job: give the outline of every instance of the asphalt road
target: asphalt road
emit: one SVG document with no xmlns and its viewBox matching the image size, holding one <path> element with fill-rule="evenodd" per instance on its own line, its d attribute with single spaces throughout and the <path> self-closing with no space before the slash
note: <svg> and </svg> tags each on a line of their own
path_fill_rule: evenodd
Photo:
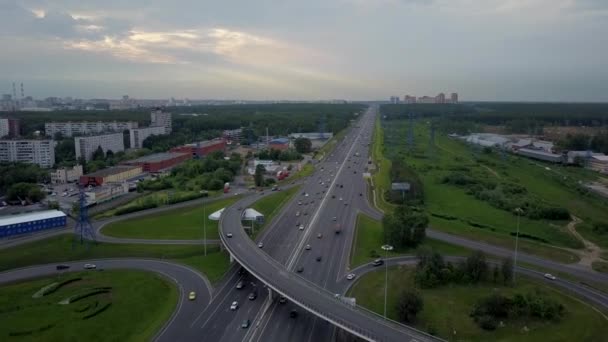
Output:
<svg viewBox="0 0 608 342">
<path fill-rule="evenodd" d="M 212 289 L 210 284 L 204 276 L 195 270 L 186 266 L 174 263 L 149 259 L 96 259 L 61 263 L 70 266 L 68 272 L 83 271 L 83 264 L 88 263 L 96 264 L 98 268 L 111 269 L 136 269 L 158 273 L 176 284 L 179 290 L 179 298 L 176 309 L 170 319 L 158 333 L 155 338 L 156 341 L 182 341 L 187 340 L 190 325 L 197 319 L 202 309 L 209 305 L 212 295 Z M 56 270 L 56 264 L 47 264 L 11 270 L 0 273 L 0 285 L 29 279 L 55 275 L 66 272 Z M 188 301 L 188 296 L 191 291 L 196 292 L 197 298 L 193 301 Z"/>
</svg>

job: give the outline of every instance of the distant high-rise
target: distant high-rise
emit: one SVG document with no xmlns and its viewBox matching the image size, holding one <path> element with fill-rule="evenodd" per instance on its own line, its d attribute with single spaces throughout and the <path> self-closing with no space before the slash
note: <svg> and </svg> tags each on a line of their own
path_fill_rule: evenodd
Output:
<svg viewBox="0 0 608 342">
<path fill-rule="evenodd" d="M 36 164 L 44 168 L 51 168 L 55 163 L 55 141 L 51 140 L 35 140 L 27 139 L 25 140 L 0 140 L 0 162 L 20 162 Z"/>
<path fill-rule="evenodd" d="M 157 109 L 151 112 L 151 127 L 165 127 L 165 134 L 170 134 L 172 130 L 172 117 L 171 113 L 163 112 L 161 109 Z"/>
<path fill-rule="evenodd" d="M 138 127 L 138 123 L 128 121 L 124 122 L 110 121 L 101 121 L 89 122 L 85 121 L 73 122 L 49 122 L 45 123 L 45 135 L 52 137 L 59 132 L 65 137 L 70 137 L 74 135 L 83 135 L 107 132 L 122 132 L 122 131 Z"/>
<path fill-rule="evenodd" d="M 445 103 L 446 102 L 445 99 L 445 94 L 443 93 L 439 93 L 436 98 L 436 103 L 441 104 Z"/>
<path fill-rule="evenodd" d="M 120 151 L 124 151 L 124 142 L 122 133 L 113 133 L 111 134 L 77 137 L 75 139 L 75 152 L 76 158 L 81 158 L 86 161 L 91 160 L 94 153 L 100 146 L 104 153 L 110 150 L 115 153 Z"/>
<path fill-rule="evenodd" d="M 452 93 L 451 96 L 451 103 L 455 103 L 454 104 L 458 103 L 458 94 L 456 93 Z"/>
<path fill-rule="evenodd" d="M 151 136 L 156 135 L 162 135 L 166 134 L 166 127 L 162 126 L 152 126 L 148 127 L 129 129 L 130 135 L 130 148 L 143 148 L 143 144 L 144 140 Z"/>
<path fill-rule="evenodd" d="M 394 104 L 398 104 L 400 101 L 399 96 L 391 96 L 389 100 L 390 102 L 390 103 Z"/>
<path fill-rule="evenodd" d="M 405 95 L 404 98 L 404 103 L 409 104 L 415 104 L 416 102 L 416 98 L 415 96 Z"/>
</svg>

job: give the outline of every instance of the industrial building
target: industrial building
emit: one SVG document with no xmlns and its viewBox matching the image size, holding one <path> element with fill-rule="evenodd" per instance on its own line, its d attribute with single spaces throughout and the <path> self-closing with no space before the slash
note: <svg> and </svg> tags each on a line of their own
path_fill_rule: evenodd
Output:
<svg viewBox="0 0 608 342">
<path fill-rule="evenodd" d="M 73 122 L 67 121 L 69 122 L 51 122 L 45 123 L 45 135 L 53 137 L 58 133 L 60 133 L 65 137 L 71 137 L 75 135 L 84 135 L 97 134 L 107 132 L 122 132 L 126 130 L 138 127 L 138 123 L 130 121 L 123 122 L 113 121 L 103 122 L 105 121 L 86 122 L 88 121 Z"/>
<path fill-rule="evenodd" d="M 122 133 L 114 133 L 110 134 L 78 137 L 75 138 L 75 152 L 76 158 L 81 158 L 82 160 L 89 161 L 91 160 L 94 153 L 100 146 L 104 153 L 110 150 L 115 153 L 115 152 L 124 151 L 124 142 Z"/>
<path fill-rule="evenodd" d="M 242 138 L 242 128 L 237 128 L 239 129 L 228 130 L 224 130 L 222 135 L 224 139 L 228 142 L 233 142 L 240 143 Z"/>
<path fill-rule="evenodd" d="M 100 186 L 108 183 L 121 182 L 134 178 L 142 174 L 142 166 L 126 165 L 119 165 L 94 172 L 80 177 L 80 185 L 85 186 Z"/>
<path fill-rule="evenodd" d="M 276 138 L 269 141 L 268 144 L 269 149 L 273 149 L 283 151 L 283 150 L 287 150 L 289 147 L 289 143 L 290 143 L 289 139 L 285 138 Z"/>
<path fill-rule="evenodd" d="M 149 137 L 155 135 L 163 135 L 167 134 L 166 127 L 162 126 L 156 126 L 152 127 L 148 127 L 132 129 L 129 130 L 130 136 L 130 148 L 143 148 L 143 142 Z"/>
<path fill-rule="evenodd" d="M 535 159 L 555 163 L 563 163 L 565 158 L 562 154 L 558 154 L 547 152 L 543 150 L 538 150 L 526 148 L 520 148 L 515 152 L 520 155 Z"/>
<path fill-rule="evenodd" d="M 132 160 L 127 161 L 122 164 L 128 165 L 132 165 L 141 166 L 144 172 L 149 172 L 153 173 L 162 171 L 173 167 L 187 160 L 192 158 L 192 154 L 188 153 L 167 152 L 163 153 L 158 153 L 145 156 Z"/>
<path fill-rule="evenodd" d="M 54 140 L 29 140 L 24 139 L 20 140 L 0 140 L 0 162 L 19 162 L 37 164 L 43 168 L 51 168 L 55 163 L 55 146 L 56 144 Z"/>
<path fill-rule="evenodd" d="M 213 152 L 218 151 L 225 151 L 226 147 L 226 141 L 221 138 L 216 138 L 216 139 L 198 142 L 184 145 L 172 148 L 169 152 L 184 153 L 188 153 L 194 158 L 205 156 Z"/>
<path fill-rule="evenodd" d="M 66 168 L 60 168 L 54 171 L 50 172 L 50 176 L 52 184 L 63 184 L 71 182 L 75 182 L 79 180 L 79 179 L 83 174 L 83 169 L 82 165 L 76 165 L 71 168 L 64 167 Z"/>
<path fill-rule="evenodd" d="M 608 174 L 608 156 L 604 155 L 593 155 L 589 160 L 588 167 L 593 170 L 604 174 Z"/>
<path fill-rule="evenodd" d="M 114 183 L 101 186 L 93 188 L 89 190 L 85 191 L 86 201 L 87 205 L 100 204 L 109 201 L 126 194 L 129 192 L 129 185 L 126 181 L 121 183 Z"/>
<path fill-rule="evenodd" d="M 65 213 L 57 210 L 46 210 L 37 212 L 3 216 L 0 217 L 0 238 L 2 238 L 44 230 L 60 227 L 65 227 L 67 217 Z"/>
</svg>

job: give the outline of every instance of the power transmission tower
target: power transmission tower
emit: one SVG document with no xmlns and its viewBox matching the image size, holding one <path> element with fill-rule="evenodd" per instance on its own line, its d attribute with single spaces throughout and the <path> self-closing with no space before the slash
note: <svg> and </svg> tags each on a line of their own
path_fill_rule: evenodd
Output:
<svg viewBox="0 0 608 342">
<path fill-rule="evenodd" d="M 324 139 L 325 127 L 325 115 L 323 114 L 320 119 L 319 121 L 318 128 L 320 135 L 320 139 Z"/>
<path fill-rule="evenodd" d="M 81 186 L 79 194 L 79 214 L 78 221 L 75 227 L 74 233 L 74 237 L 72 245 L 72 249 L 75 249 L 76 239 L 79 238 L 81 244 L 86 243 L 89 248 L 89 242 L 95 242 L 96 240 L 95 232 L 90 222 L 88 215 L 88 209 L 86 203 L 86 197 L 83 186 L 82 188 Z"/>
</svg>

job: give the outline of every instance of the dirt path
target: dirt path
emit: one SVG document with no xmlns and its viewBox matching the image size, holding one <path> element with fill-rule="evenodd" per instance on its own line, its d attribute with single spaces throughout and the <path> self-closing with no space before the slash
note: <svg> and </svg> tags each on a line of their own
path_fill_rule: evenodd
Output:
<svg viewBox="0 0 608 342">
<path fill-rule="evenodd" d="M 600 256 L 602 252 L 602 250 L 599 246 L 592 242 L 587 240 L 578 233 L 575 226 L 583 221 L 577 217 L 572 216 L 572 220 L 568 223 L 567 228 L 570 233 L 571 233 L 584 244 L 585 248 L 582 250 L 568 249 L 572 252 L 576 254 L 580 257 L 580 261 L 577 263 L 580 265 L 591 268 L 592 263 L 595 261 L 600 260 Z"/>
<path fill-rule="evenodd" d="M 486 169 L 496 177 L 496 178 L 501 179 L 501 177 L 496 171 L 489 167 L 485 165 L 483 165 L 479 164 Z"/>
</svg>

